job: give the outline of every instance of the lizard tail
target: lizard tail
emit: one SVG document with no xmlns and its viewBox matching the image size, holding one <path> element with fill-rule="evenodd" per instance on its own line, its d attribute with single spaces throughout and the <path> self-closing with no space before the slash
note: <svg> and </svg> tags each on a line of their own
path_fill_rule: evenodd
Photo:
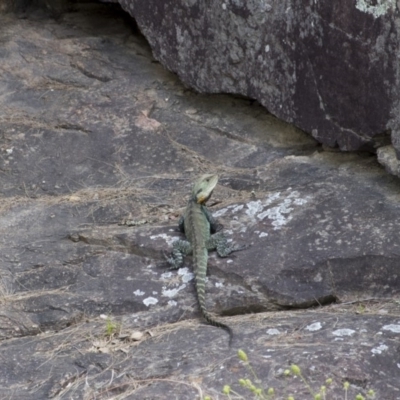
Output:
<svg viewBox="0 0 400 400">
<path fill-rule="evenodd" d="M 203 279 L 199 280 L 198 279 L 196 283 L 199 306 L 202 314 L 205 320 L 211 325 L 225 330 L 229 335 L 229 346 L 230 348 L 232 343 L 233 337 L 233 332 L 231 328 L 227 325 L 215 320 L 208 312 L 206 309 L 204 295 L 205 297 L 205 288 L 204 286 L 205 284 Z"/>
<path fill-rule="evenodd" d="M 227 325 L 216 320 L 212 318 L 208 312 L 200 307 L 201 309 L 202 314 L 205 320 L 211 325 L 225 330 L 229 335 L 229 347 L 231 347 L 233 338 L 233 332 L 231 328 Z"/>
</svg>

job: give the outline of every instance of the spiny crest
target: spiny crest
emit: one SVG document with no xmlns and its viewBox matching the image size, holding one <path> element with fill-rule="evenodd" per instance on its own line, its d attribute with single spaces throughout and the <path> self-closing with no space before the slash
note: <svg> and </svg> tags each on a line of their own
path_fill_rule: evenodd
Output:
<svg viewBox="0 0 400 400">
<path fill-rule="evenodd" d="M 218 175 L 214 174 L 207 174 L 202 176 L 195 182 L 192 193 L 194 199 L 197 203 L 202 204 L 206 202 L 210 197 L 218 181 Z"/>
</svg>

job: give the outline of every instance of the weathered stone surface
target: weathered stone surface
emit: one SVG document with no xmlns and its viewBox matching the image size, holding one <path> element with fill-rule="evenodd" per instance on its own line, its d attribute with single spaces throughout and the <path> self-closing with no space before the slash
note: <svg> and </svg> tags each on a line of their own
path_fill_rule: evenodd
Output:
<svg viewBox="0 0 400 400">
<path fill-rule="evenodd" d="M 46 398 L 69 399 L 100 398 L 163 399 L 166 393 L 172 393 L 180 399 L 191 399 L 209 395 L 213 398 L 225 398 L 220 394 L 223 385 L 228 384 L 249 399 L 249 392 L 236 383 L 239 378 L 254 378 L 236 356 L 227 352 L 225 340 L 217 330 L 204 325 L 196 328 L 197 344 L 193 347 L 194 324 L 182 322 L 144 332 L 143 339 L 139 342 L 127 339 L 123 333 L 111 338 L 104 337 L 105 320 L 98 319 L 69 328 L 59 333 L 45 332 L 34 338 L 27 338 L 3 344 L 0 348 L 0 354 L 3 361 L 0 365 L 0 394 L 5 398 L 40 400 Z M 393 400 L 398 398 L 398 339 L 400 324 L 393 324 L 391 316 L 379 315 L 375 306 L 371 303 L 364 309 L 351 306 L 343 307 L 331 306 L 327 312 L 289 312 L 284 315 L 251 315 L 229 320 L 241 331 L 237 340 L 244 344 L 251 363 L 265 388 L 274 386 L 278 399 L 286 398 L 290 393 L 299 399 L 312 398 L 302 380 L 282 375 L 290 362 L 300 365 L 304 375 L 315 392 L 330 376 L 334 383 L 328 387 L 328 397 L 344 398 L 343 384 L 346 380 L 351 384 L 348 398 L 354 398 L 357 393 L 364 393 L 370 388 L 374 388 L 379 399 Z M 123 321 L 122 333 L 138 329 L 134 317 L 125 317 Z M 27 380 L 24 386 L 14 384 L 21 381 L 21 375 Z M 379 311 L 385 311 L 385 305 L 381 303 Z M 390 311 L 399 312 L 398 306 Z"/>
<path fill-rule="evenodd" d="M 257 100 L 276 116 L 297 126 L 311 134 L 320 142 L 333 147 L 337 145 L 343 150 L 372 149 L 390 143 L 388 127 L 393 128 L 393 144 L 400 154 L 400 146 L 395 139 L 399 133 L 397 100 L 399 96 L 398 68 L 398 11 L 395 1 L 379 2 L 342 0 L 338 2 L 325 1 L 309 2 L 295 0 L 277 2 L 233 0 L 221 1 L 160 1 L 119 0 L 120 4 L 135 18 L 141 30 L 149 41 L 156 58 L 173 71 L 188 85 L 201 92 L 212 93 L 238 93 Z"/>
<path fill-rule="evenodd" d="M 378 160 L 385 168 L 391 174 L 399 176 L 400 174 L 400 162 L 397 157 L 396 154 L 396 149 L 391 145 L 387 145 L 389 146 L 383 146 L 377 149 L 377 154 Z"/>
<path fill-rule="evenodd" d="M 74 2 L 70 0 L 0 0 L 0 12 L 14 12 L 19 14 L 20 17 L 23 13 L 43 8 L 48 10 L 51 17 L 55 18 L 60 17 L 62 13 L 72 9 L 72 4 L 83 0 L 75 0 Z"/>
<path fill-rule="evenodd" d="M 0 183 L 0 340 L 0 399 L 88 398 L 164 398 L 169 391 L 181 399 L 200 398 L 208 393 L 217 399 L 224 384 L 231 384 L 246 397 L 246 390 L 237 386 L 237 378 L 251 377 L 235 357 L 236 350 L 244 347 L 264 387 L 274 386 L 282 398 L 291 392 L 301 399 L 307 396 L 300 379 L 284 379 L 281 371 L 293 362 L 299 364 L 315 389 L 331 376 L 335 378 L 332 397 L 343 395 L 342 383 L 348 379 L 353 394 L 375 388 L 379 399 L 397 399 L 400 388 L 398 378 L 400 314 L 399 307 L 399 184 L 371 156 L 326 152 L 310 137 L 270 115 L 257 103 L 230 96 L 202 96 L 184 88 L 175 77 L 153 60 L 145 42 L 114 7 L 78 3 L 74 13 L 64 13 L 57 21 L 43 14 L 28 14 L 26 19 L 0 15 L 2 54 L 0 69 Z M 224 260 L 211 255 L 206 305 L 235 329 L 233 349 L 227 349 L 227 336 L 222 330 L 201 323 L 194 293 L 190 256 L 180 271 L 167 271 L 163 254 L 180 234 L 175 229 L 194 178 L 204 171 L 217 171 L 222 178 L 209 205 L 231 239 L 251 246 Z"/>
</svg>

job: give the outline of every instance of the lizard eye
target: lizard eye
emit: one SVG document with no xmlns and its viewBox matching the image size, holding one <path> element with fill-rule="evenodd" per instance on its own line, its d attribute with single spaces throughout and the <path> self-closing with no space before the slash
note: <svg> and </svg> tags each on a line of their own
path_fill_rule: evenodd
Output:
<svg viewBox="0 0 400 400">
<path fill-rule="evenodd" d="M 202 189 L 199 189 L 196 194 L 198 194 L 202 192 Z"/>
</svg>

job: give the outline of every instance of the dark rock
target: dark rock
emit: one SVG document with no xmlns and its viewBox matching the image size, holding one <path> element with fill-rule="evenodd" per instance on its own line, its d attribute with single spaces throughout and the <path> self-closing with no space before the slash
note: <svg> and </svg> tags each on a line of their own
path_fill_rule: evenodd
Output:
<svg viewBox="0 0 400 400">
<path fill-rule="evenodd" d="M 399 274 L 400 256 L 398 240 L 400 205 L 398 180 L 388 175 L 372 156 L 324 151 L 311 137 L 271 116 L 257 103 L 239 97 L 199 95 L 183 87 L 175 77 L 153 61 L 148 46 L 116 10 L 105 5 L 77 4 L 77 12 L 65 14 L 57 21 L 43 14 L 28 14 L 26 20 L 10 15 L 0 15 L 2 52 L 0 91 L 0 184 L 0 340 L 0 398 L 29 399 L 111 398 L 117 396 L 142 399 L 164 398 L 171 390 L 179 399 L 190 399 L 207 395 L 217 398 L 224 384 L 230 384 L 246 398 L 246 390 L 237 384 L 237 379 L 250 377 L 235 356 L 236 349 L 244 348 L 265 387 L 274 386 L 280 397 L 287 389 L 301 399 L 309 395 L 300 379 L 285 379 L 282 372 L 291 363 L 299 363 L 313 388 L 318 388 L 326 378 L 333 377 L 332 397 L 343 397 L 342 381 L 349 380 L 351 395 L 374 387 L 380 400 L 398 398 Z M 209 206 L 230 239 L 250 247 L 225 259 L 210 254 L 206 306 L 234 329 L 234 344 L 229 350 L 227 333 L 202 322 L 197 305 L 189 256 L 180 271 L 168 271 L 164 256 L 180 233 L 176 230 L 178 219 L 185 206 L 193 179 L 205 171 L 217 171 L 221 177 Z"/>
<path fill-rule="evenodd" d="M 35 12 L 39 10 L 45 10 L 49 11 L 49 15 L 56 18 L 60 17 L 64 12 L 71 10 L 74 2 L 83 1 L 85 0 L 0 0 L 0 12 L 13 12 L 20 17 L 26 17 L 27 13 Z"/>
<path fill-rule="evenodd" d="M 390 142 L 388 126 L 393 128 L 393 143 L 399 155 L 400 147 L 395 139 L 399 133 L 397 101 L 399 91 L 397 50 L 398 42 L 397 10 L 395 2 L 378 3 L 365 1 L 315 2 L 306 3 L 299 1 L 277 3 L 241 1 L 157 1 L 119 0 L 123 8 L 133 16 L 152 47 L 154 56 L 169 69 L 177 73 L 186 84 L 203 93 L 228 93 L 241 94 L 257 100 L 276 116 L 305 130 L 320 142 L 344 150 L 373 149 Z"/>
<path fill-rule="evenodd" d="M 181 399 L 192 399 L 201 394 L 216 397 L 224 385 L 229 384 L 246 398 L 250 392 L 238 384 L 238 379 L 249 378 L 254 382 L 254 378 L 238 358 L 227 352 L 224 339 L 216 329 L 206 326 L 197 326 L 197 345 L 193 346 L 194 326 L 184 322 L 153 330 L 153 337 L 148 335 L 139 343 L 107 340 L 104 336 L 104 324 L 99 320 L 68 328 L 58 334 L 44 333 L 34 338 L 21 339 L 0 345 L 0 354 L 3 361 L 0 365 L 1 398 L 33 399 L 58 398 L 62 399 L 92 397 L 106 399 L 118 394 L 135 399 L 162 399 L 166 392 L 172 392 Z M 241 321 L 236 320 L 235 325 L 241 332 L 237 339 L 244 345 L 252 367 L 262 382 L 258 384 L 265 389 L 273 387 L 277 396 L 292 394 L 301 399 L 311 397 L 309 390 L 301 380 L 292 376 L 285 377 L 283 371 L 293 363 L 301 367 L 303 375 L 315 393 L 331 377 L 334 383 L 327 385 L 327 396 L 344 398 L 343 382 L 350 382 L 349 398 L 354 398 L 357 393 L 366 393 L 370 388 L 375 390 L 376 398 L 394 400 L 398 394 L 397 387 L 399 349 L 396 343 L 400 326 L 392 323 L 393 317 L 370 313 L 374 308 L 371 302 L 364 314 L 355 315 L 353 307 L 331 307 L 328 312 L 293 312 L 288 315 L 255 315 L 241 317 Z M 132 330 L 138 325 L 132 317 L 124 320 L 125 329 Z M 18 388 L 11 386 L 22 380 L 25 384 Z"/>
</svg>

